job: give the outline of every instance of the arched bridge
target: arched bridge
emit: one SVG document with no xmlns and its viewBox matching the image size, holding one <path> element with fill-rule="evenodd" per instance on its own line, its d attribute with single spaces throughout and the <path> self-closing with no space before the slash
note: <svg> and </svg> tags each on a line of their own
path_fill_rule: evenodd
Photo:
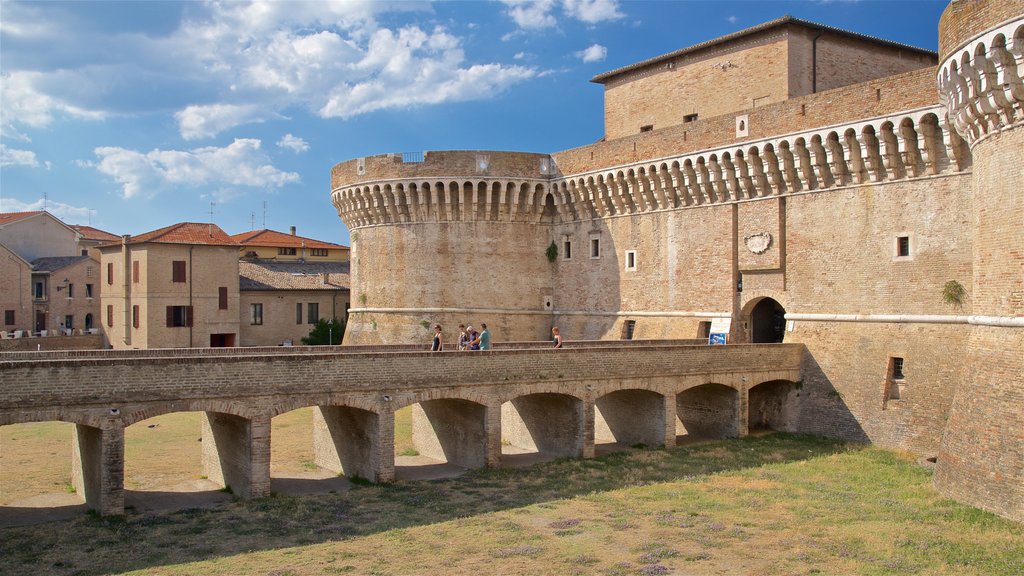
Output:
<svg viewBox="0 0 1024 576">
<path fill-rule="evenodd" d="M 394 412 L 414 404 L 414 439 L 421 454 L 469 468 L 501 465 L 502 442 L 528 450 L 570 457 L 593 457 L 595 441 L 674 447 L 677 431 L 711 437 L 744 436 L 750 425 L 783 428 L 795 420 L 795 393 L 805 349 L 801 344 L 707 346 L 673 341 L 581 343 L 559 350 L 533 345 L 506 345 L 487 352 L 426 352 L 409 346 L 260 348 L 7 353 L 0 355 L 0 425 L 53 420 L 75 423 L 73 483 L 88 505 L 104 514 L 124 513 L 124 428 L 162 413 L 203 411 L 203 473 L 245 499 L 270 494 L 271 417 L 299 408 L 314 406 L 314 450 L 318 466 L 380 482 L 394 480 Z"/>
</svg>

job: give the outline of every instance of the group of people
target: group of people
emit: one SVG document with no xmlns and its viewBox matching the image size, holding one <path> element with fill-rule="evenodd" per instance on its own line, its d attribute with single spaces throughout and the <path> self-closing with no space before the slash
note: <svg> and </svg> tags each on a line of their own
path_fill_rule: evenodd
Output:
<svg viewBox="0 0 1024 576">
<path fill-rule="evenodd" d="M 478 332 L 471 326 L 460 324 L 459 327 L 460 333 L 457 344 L 457 349 L 461 351 L 468 350 L 487 350 L 491 349 L 491 335 L 485 322 L 481 324 L 482 331 Z M 438 352 L 444 349 L 443 333 L 441 324 L 435 324 L 434 329 L 434 334 L 431 347 L 431 351 Z M 563 341 L 558 327 L 552 327 L 552 340 L 554 344 L 554 348 L 562 348 Z"/>
<path fill-rule="evenodd" d="M 481 324 L 482 331 L 478 332 L 471 326 L 459 325 L 460 333 L 457 344 L 457 349 L 461 351 L 468 350 L 487 350 L 491 349 L 491 335 L 485 322 Z M 444 345 L 441 324 L 437 324 L 433 327 L 435 331 L 431 348 L 432 351 L 443 351 Z"/>
</svg>

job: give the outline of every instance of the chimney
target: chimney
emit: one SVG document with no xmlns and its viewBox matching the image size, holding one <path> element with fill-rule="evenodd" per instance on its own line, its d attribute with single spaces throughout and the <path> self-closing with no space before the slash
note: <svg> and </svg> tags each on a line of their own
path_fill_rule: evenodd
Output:
<svg viewBox="0 0 1024 576">
<path fill-rule="evenodd" d="M 329 285 L 330 283 L 330 274 L 328 273 L 322 273 L 322 284 L 325 285 Z"/>
<path fill-rule="evenodd" d="M 291 226 L 290 229 L 290 234 L 293 236 L 295 236 L 297 231 L 296 228 L 296 226 Z"/>
</svg>

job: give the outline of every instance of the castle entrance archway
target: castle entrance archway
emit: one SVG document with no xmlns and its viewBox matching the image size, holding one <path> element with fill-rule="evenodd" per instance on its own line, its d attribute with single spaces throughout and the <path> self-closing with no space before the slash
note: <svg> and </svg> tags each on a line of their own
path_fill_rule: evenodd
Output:
<svg viewBox="0 0 1024 576">
<path fill-rule="evenodd" d="M 779 302 L 769 297 L 764 297 L 756 303 L 750 313 L 750 325 L 751 343 L 783 343 L 785 332 L 785 310 Z"/>
</svg>

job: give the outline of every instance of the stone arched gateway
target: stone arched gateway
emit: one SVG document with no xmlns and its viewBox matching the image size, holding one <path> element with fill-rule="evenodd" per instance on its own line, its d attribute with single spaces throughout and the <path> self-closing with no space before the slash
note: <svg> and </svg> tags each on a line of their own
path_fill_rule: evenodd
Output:
<svg viewBox="0 0 1024 576">
<path fill-rule="evenodd" d="M 750 299 L 743 308 L 742 315 L 748 343 L 780 343 L 784 341 L 786 324 L 785 316 L 786 310 L 779 300 L 771 296 L 761 296 Z"/>
</svg>

